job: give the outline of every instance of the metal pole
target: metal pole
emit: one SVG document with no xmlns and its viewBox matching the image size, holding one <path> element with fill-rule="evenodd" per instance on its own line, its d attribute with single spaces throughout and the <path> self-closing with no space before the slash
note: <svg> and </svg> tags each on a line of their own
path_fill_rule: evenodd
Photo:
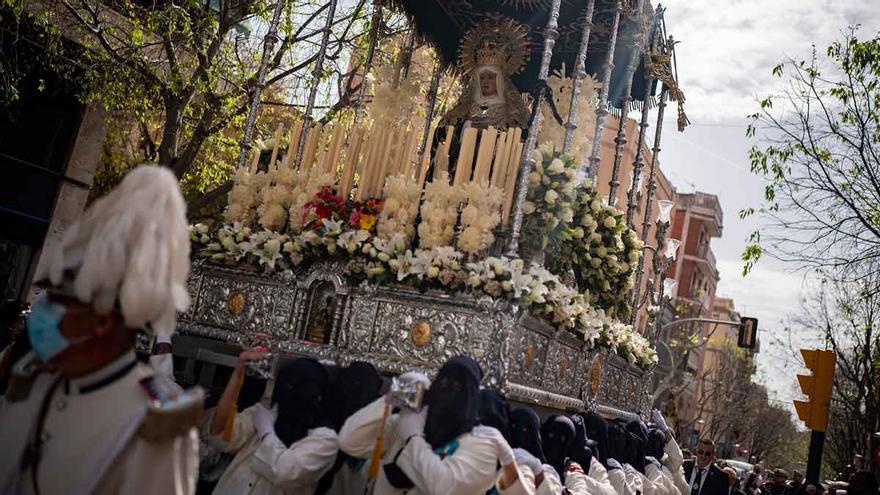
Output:
<svg viewBox="0 0 880 495">
<path fill-rule="evenodd" d="M 573 76 L 573 85 L 569 111 L 565 127 L 565 131 L 562 152 L 566 154 L 569 153 L 572 143 L 574 131 L 578 128 L 576 123 L 578 110 L 577 105 L 580 95 L 583 80 L 587 75 L 585 69 L 586 57 L 588 49 L 595 4 L 595 0 L 589 0 L 586 11 L 586 15 L 583 27 L 579 50 L 577 57 L 577 61 Z"/>
<path fill-rule="evenodd" d="M 382 18 L 382 7 L 378 0 L 374 0 L 369 37 L 369 42 L 366 60 L 365 61 L 364 71 L 359 89 L 358 99 L 352 126 L 353 129 L 358 123 L 363 112 L 365 94 L 366 92 L 367 78 L 373 64 L 375 54 L 375 50 L 378 42 L 378 33 Z M 350 137 L 347 134 L 346 140 Z"/>
<path fill-rule="evenodd" d="M 427 141 L 429 136 L 431 124 L 433 119 L 440 79 L 442 72 L 442 64 L 438 57 L 435 65 L 428 94 L 428 98 L 427 105 L 424 130 L 418 150 L 418 163 L 421 163 L 422 159 L 427 147 Z"/>
<path fill-rule="evenodd" d="M 818 484 L 821 472 L 821 464 L 822 454 L 825 437 L 825 432 L 813 430 L 811 433 L 811 438 L 808 457 L 806 473 L 805 484 L 815 484 L 818 488 Z"/>
<path fill-rule="evenodd" d="M 269 28 L 264 40 L 263 52 L 254 84 L 254 91 L 244 129 L 238 163 L 238 168 L 246 167 L 248 154 L 252 146 L 252 139 L 256 118 L 259 111 L 261 93 L 265 86 L 265 80 L 269 62 L 274 46 L 278 42 L 277 29 L 283 9 L 285 3 L 284 0 L 279 0 L 275 6 Z"/>
<path fill-rule="evenodd" d="M 523 221 L 523 208 L 527 195 L 529 177 L 533 165 L 531 155 L 536 145 L 537 138 L 540 125 L 540 104 L 546 89 L 546 82 L 553 50 L 558 33 L 558 22 L 561 0 L 553 0 L 545 32 L 545 38 L 541 63 L 538 79 L 538 89 L 535 96 L 525 145 L 521 157 L 521 165 L 516 190 L 515 200 L 512 206 L 513 210 L 513 221 L 507 250 L 505 254 L 510 257 L 518 257 L 518 241 Z"/>
<path fill-rule="evenodd" d="M 642 47 L 644 40 L 639 40 L 639 34 L 645 34 L 641 29 L 641 23 L 639 23 L 639 31 L 634 35 L 633 44 L 633 48 L 624 78 L 626 82 L 623 98 L 621 105 L 617 134 L 615 138 L 615 153 L 613 161 L 612 172 L 611 178 L 609 182 L 609 206 L 616 206 L 617 202 L 616 193 L 617 188 L 620 184 L 618 179 L 623 147 L 627 143 L 626 130 L 626 119 L 629 107 L 632 100 L 632 85 L 635 71 L 638 65 L 639 58 L 643 50 Z M 637 4 L 635 16 L 638 23 L 638 18 L 642 11 L 643 0 L 639 0 Z M 637 154 L 640 150 L 636 150 Z"/>
<path fill-rule="evenodd" d="M 599 157 L 601 149 L 601 138 L 604 126 L 605 119 L 609 112 L 608 107 L 608 100 L 611 77 L 614 66 L 613 60 L 616 47 L 619 24 L 622 8 L 622 0 L 616 0 L 614 10 L 610 41 L 605 64 L 602 85 L 596 110 L 596 124 L 588 168 L 584 169 L 585 164 L 582 160 L 579 176 L 585 176 L 591 179 L 596 179 L 598 172 Z"/>
<path fill-rule="evenodd" d="M 657 187 L 656 178 L 657 164 L 657 160 L 660 150 L 660 140 L 668 90 L 665 86 L 661 89 L 660 102 L 658 107 L 657 124 L 655 130 L 654 144 L 652 150 L 652 156 L 649 175 L 649 180 L 646 190 L 646 195 L 645 210 L 642 225 L 641 239 L 644 243 L 648 244 L 648 235 L 651 222 L 650 219 L 653 213 L 653 200 L 654 192 Z M 644 273 L 644 267 L 645 257 L 644 254 L 639 258 L 636 274 L 636 279 L 634 287 L 633 306 L 634 309 L 633 318 L 635 317 L 636 303 Z M 653 286 L 645 289 L 648 290 L 653 290 Z M 658 245 L 658 250 L 663 248 Z"/>
<path fill-rule="evenodd" d="M 293 168 L 298 168 L 301 162 L 305 144 L 309 133 L 312 120 L 312 115 L 319 85 L 320 85 L 327 48 L 332 27 L 338 0 L 330 0 L 329 7 L 320 45 L 312 75 L 314 79 L 310 90 L 303 116 L 303 125 L 296 151 Z"/>
<path fill-rule="evenodd" d="M 633 186 L 638 179 L 644 166 L 644 159 L 642 153 L 642 148 L 645 142 L 645 136 L 648 125 L 649 106 L 648 101 L 651 95 L 651 87 L 655 79 L 655 75 L 648 69 L 648 63 L 651 61 L 652 51 L 654 49 L 657 31 L 658 21 L 662 13 L 661 7 L 658 5 L 655 15 L 649 34 L 648 46 L 645 52 L 645 68 L 644 72 L 646 85 L 644 95 L 636 149 L 636 154 L 633 166 Z M 637 193 L 636 188 L 632 186 L 628 193 L 628 197 L 626 213 L 626 221 L 628 227 L 633 228 L 633 217 L 636 204 Z"/>
</svg>

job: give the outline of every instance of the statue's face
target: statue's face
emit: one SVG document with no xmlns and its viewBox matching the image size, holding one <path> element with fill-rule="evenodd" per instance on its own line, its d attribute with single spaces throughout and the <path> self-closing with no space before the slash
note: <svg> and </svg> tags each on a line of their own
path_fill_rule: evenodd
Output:
<svg viewBox="0 0 880 495">
<path fill-rule="evenodd" d="M 489 69 L 480 73 L 479 80 L 482 96 L 493 96 L 497 95 L 497 74 Z"/>
</svg>

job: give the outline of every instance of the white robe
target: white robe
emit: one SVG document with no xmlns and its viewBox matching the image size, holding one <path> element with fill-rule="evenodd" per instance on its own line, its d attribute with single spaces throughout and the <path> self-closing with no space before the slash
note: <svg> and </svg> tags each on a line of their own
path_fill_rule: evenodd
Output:
<svg viewBox="0 0 880 495">
<path fill-rule="evenodd" d="M 609 469 L 607 473 L 609 481 L 617 495 L 636 495 L 632 488 L 631 484 L 627 482 L 627 476 L 624 469 Z"/>
<path fill-rule="evenodd" d="M 523 466 L 517 465 L 518 479 L 512 484 L 506 488 L 502 488 L 496 484 L 498 491 L 501 495 L 535 495 L 536 491 L 535 484 L 535 477 L 530 468 Z"/>
<path fill-rule="evenodd" d="M 665 454 L 664 458 L 662 462 L 664 475 L 670 479 L 672 484 L 679 493 L 675 495 L 688 495 L 688 481 L 685 479 L 683 467 L 683 456 L 680 448 L 674 438 L 670 438 L 666 443 L 664 450 Z"/>
<path fill-rule="evenodd" d="M 679 495 L 679 492 L 673 483 L 671 479 L 664 471 L 664 467 L 647 461 L 646 466 L 646 476 L 654 485 L 657 495 Z"/>
<path fill-rule="evenodd" d="M 357 495 L 363 495 L 368 479 L 369 462 L 367 462 L 357 468 L 345 462 L 334 475 L 333 482 L 326 495 L 346 495 L 350 494 Z"/>
<path fill-rule="evenodd" d="M 569 472 L 566 476 L 565 487 L 572 495 L 617 495 L 609 480 L 607 472 L 604 466 L 594 457 L 591 462 L 586 474 L 582 474 L 578 472 Z"/>
<path fill-rule="evenodd" d="M 214 493 L 224 495 L 251 494 L 255 495 L 293 493 L 312 493 L 321 477 L 333 466 L 337 452 L 337 435 L 331 428 L 320 427 L 309 430 L 307 436 L 295 442 L 288 447 L 272 432 L 258 438 L 254 429 L 253 416 L 255 406 L 236 414 L 230 441 L 225 443 L 222 434 L 210 437 L 211 444 L 220 451 L 237 453 L 215 488 Z"/>
<path fill-rule="evenodd" d="M 48 408 L 42 431 L 44 441 L 37 471 L 39 491 L 42 495 L 63 494 L 194 494 L 198 462 L 198 438 L 195 426 L 185 434 L 161 441 L 149 441 L 136 433 L 147 415 L 150 398 L 139 382 L 153 373 L 147 366 L 135 363 L 135 355 L 131 352 L 91 374 L 59 384 L 49 398 L 49 391 L 59 375 L 41 374 L 35 380 L 27 398 L 16 402 L 0 400 L 0 494 L 34 493 L 30 471 L 20 472 L 20 461 L 31 436 L 37 427 L 37 418 L 44 399 L 48 398 Z"/>
<path fill-rule="evenodd" d="M 390 463 L 397 457 L 397 465 L 416 486 L 409 490 L 400 490 L 390 485 L 381 466 L 374 488 L 374 495 L 405 493 L 410 495 L 425 494 L 443 494 L 482 495 L 494 485 L 496 478 L 496 448 L 493 440 L 466 433 L 457 437 L 458 447 L 453 454 L 441 459 L 422 437 L 413 437 L 404 447 L 404 440 L 397 437 L 394 429 L 398 415 L 389 415 L 385 427 L 383 464 Z M 382 422 L 385 398 L 379 398 L 348 418 L 339 433 L 339 449 L 353 456 L 370 459 Z"/>
</svg>

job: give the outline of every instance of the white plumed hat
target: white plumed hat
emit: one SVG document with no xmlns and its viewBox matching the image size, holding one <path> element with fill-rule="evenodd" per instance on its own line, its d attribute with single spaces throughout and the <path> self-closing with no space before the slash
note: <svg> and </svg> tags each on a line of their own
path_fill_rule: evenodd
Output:
<svg viewBox="0 0 880 495">
<path fill-rule="evenodd" d="M 91 306 L 97 313 L 105 313 L 115 308 L 121 313 L 127 326 L 166 335 L 173 333 L 176 325 L 176 312 L 187 310 L 190 300 L 186 287 L 190 263 L 189 259 L 190 247 L 185 203 L 177 179 L 166 167 L 142 165 L 129 172 L 118 186 L 87 209 L 81 218 L 66 230 L 59 247 L 52 253 L 37 278 Z"/>
</svg>

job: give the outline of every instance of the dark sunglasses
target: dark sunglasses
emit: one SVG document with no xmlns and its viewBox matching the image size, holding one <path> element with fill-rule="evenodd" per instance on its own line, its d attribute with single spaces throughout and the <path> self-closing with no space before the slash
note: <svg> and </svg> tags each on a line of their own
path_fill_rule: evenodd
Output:
<svg viewBox="0 0 880 495">
<path fill-rule="evenodd" d="M 698 455 L 709 456 L 713 455 L 713 453 L 712 451 L 704 450 L 697 450 L 696 452 Z"/>
</svg>

